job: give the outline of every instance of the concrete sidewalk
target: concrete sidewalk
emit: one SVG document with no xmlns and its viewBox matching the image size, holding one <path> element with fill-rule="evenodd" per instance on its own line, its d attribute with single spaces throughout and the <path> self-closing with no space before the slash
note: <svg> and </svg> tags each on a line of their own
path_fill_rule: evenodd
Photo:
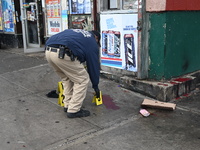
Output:
<svg viewBox="0 0 200 150">
<path fill-rule="evenodd" d="M 10 50 L 8 51 L 0 50 L 0 57 L 1 61 L 0 68 L 0 122 L 1 120 L 0 129 L 0 150 L 114 150 L 189 150 L 198 149 L 200 145 L 200 93 L 197 88 L 189 97 L 172 101 L 170 101 L 177 104 L 176 110 L 172 111 L 168 111 L 159 109 L 146 109 L 152 114 L 146 118 L 138 114 L 144 98 L 152 99 L 145 96 L 123 88 L 116 82 L 103 78 L 101 78 L 99 87 L 103 94 L 104 104 L 99 106 L 92 103 L 93 91 L 90 83 L 83 107 L 91 111 L 91 116 L 84 118 L 68 119 L 62 108 L 57 103 L 57 99 L 53 98 L 48 98 L 44 95 L 52 90 L 57 89 L 57 82 L 60 80 L 48 65 L 44 57 L 44 53 L 32 54 L 24 54 L 17 50 Z"/>
</svg>

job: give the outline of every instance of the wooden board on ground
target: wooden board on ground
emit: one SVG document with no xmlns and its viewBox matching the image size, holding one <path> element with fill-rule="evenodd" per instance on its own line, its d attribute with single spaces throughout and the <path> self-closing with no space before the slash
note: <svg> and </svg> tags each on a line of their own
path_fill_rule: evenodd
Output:
<svg viewBox="0 0 200 150">
<path fill-rule="evenodd" d="M 174 110 L 176 106 L 176 104 L 163 102 L 159 101 L 152 100 L 146 99 L 145 98 L 142 104 L 142 106 L 154 108 L 159 108 L 163 109 Z"/>
</svg>

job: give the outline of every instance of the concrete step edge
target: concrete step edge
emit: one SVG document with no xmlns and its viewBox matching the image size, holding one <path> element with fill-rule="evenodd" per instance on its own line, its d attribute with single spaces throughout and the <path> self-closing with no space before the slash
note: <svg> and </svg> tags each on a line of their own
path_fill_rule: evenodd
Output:
<svg viewBox="0 0 200 150">
<path fill-rule="evenodd" d="M 120 85 L 124 88 L 137 92 L 155 99 L 166 102 L 180 97 L 186 95 L 192 91 L 195 90 L 198 79 L 195 77 L 191 75 L 183 76 L 184 77 L 175 78 L 169 81 L 163 82 L 157 81 L 139 80 L 133 77 L 115 75 L 109 72 L 101 72 L 101 77 L 103 77 L 114 81 L 120 83 Z"/>
</svg>

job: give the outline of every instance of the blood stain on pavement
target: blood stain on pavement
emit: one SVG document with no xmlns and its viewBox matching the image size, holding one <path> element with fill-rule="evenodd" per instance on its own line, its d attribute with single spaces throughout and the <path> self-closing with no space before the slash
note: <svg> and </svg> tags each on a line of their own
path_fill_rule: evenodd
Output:
<svg viewBox="0 0 200 150">
<path fill-rule="evenodd" d="M 111 109 L 116 110 L 120 108 L 119 106 L 118 106 L 114 103 L 112 98 L 108 95 L 103 95 L 102 98 L 103 103 L 107 109 Z"/>
</svg>

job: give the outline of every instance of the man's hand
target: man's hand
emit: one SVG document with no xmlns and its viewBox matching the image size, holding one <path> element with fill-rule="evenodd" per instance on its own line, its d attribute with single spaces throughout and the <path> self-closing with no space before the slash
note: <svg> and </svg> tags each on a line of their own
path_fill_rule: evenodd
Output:
<svg viewBox="0 0 200 150">
<path fill-rule="evenodd" d="M 96 98 L 100 98 L 100 90 L 98 89 L 94 89 L 96 94 Z"/>
</svg>

